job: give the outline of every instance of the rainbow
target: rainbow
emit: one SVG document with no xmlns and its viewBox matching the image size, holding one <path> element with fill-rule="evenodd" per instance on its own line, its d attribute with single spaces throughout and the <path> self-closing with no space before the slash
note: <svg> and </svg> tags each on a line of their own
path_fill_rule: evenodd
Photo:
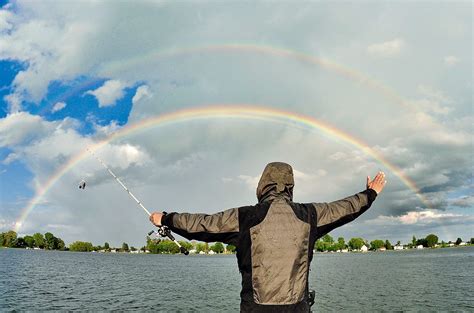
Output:
<svg viewBox="0 0 474 313">
<path fill-rule="evenodd" d="M 337 73 L 340 75 L 377 91 L 388 99 L 399 105 L 412 111 L 416 109 L 408 103 L 392 89 L 386 85 L 354 69 L 335 62 L 326 58 L 317 57 L 313 55 L 286 48 L 265 45 L 247 44 L 220 44 L 218 45 L 211 45 L 192 47 L 176 48 L 150 52 L 150 53 L 119 61 L 110 62 L 100 68 L 98 72 L 109 76 L 113 76 L 132 67 L 136 67 L 147 62 L 174 57 L 182 55 L 191 55 L 201 53 L 232 53 L 236 52 L 269 55 L 282 58 L 292 59 L 307 64 L 319 66 Z"/>
<path fill-rule="evenodd" d="M 137 123 L 125 127 L 116 132 L 105 139 L 89 147 L 90 151 L 95 151 L 103 147 L 114 140 L 156 127 L 163 126 L 190 121 L 212 119 L 236 119 L 268 121 L 285 124 L 294 127 L 317 130 L 333 138 L 353 146 L 382 164 L 401 180 L 404 184 L 416 194 L 422 202 L 426 204 L 426 200 L 419 190 L 415 183 L 399 168 L 390 162 L 381 154 L 362 141 L 333 126 L 312 117 L 295 113 L 272 108 L 246 105 L 224 104 L 217 106 L 207 106 L 176 111 L 145 119 Z M 35 195 L 28 204 L 22 211 L 19 218 L 15 224 L 15 232 L 19 230 L 28 216 L 34 208 L 59 179 L 84 159 L 91 156 L 85 148 L 82 152 L 73 157 L 65 164 L 56 171 L 37 191 Z"/>
</svg>

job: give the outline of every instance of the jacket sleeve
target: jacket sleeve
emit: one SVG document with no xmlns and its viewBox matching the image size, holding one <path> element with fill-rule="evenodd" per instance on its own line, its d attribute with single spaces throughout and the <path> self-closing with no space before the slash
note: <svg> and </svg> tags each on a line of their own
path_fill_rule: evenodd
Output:
<svg viewBox="0 0 474 313">
<path fill-rule="evenodd" d="M 206 214 L 175 213 L 169 213 L 162 218 L 162 224 L 169 227 L 174 232 L 190 240 L 198 240 L 208 242 L 214 242 L 219 241 L 228 244 L 236 245 L 239 232 L 239 227 L 238 208 L 234 208 L 210 215 Z"/>
<path fill-rule="evenodd" d="M 375 199 L 377 195 L 376 191 L 370 189 L 366 190 L 344 199 L 328 203 L 313 203 L 316 213 L 317 238 L 319 238 L 328 233 L 332 230 L 345 224 L 352 221 L 367 210 Z"/>
</svg>

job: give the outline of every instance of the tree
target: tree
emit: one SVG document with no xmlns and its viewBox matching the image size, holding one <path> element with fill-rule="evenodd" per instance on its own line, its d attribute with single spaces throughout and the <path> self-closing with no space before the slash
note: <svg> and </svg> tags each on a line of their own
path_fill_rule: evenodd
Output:
<svg viewBox="0 0 474 313">
<path fill-rule="evenodd" d="M 415 236 L 413 234 L 412 241 L 412 245 L 414 248 L 417 244 L 417 240 Z"/>
<path fill-rule="evenodd" d="M 386 240 L 385 243 L 385 248 L 388 250 L 393 250 L 393 247 L 389 240 Z"/>
<path fill-rule="evenodd" d="M 4 233 L 0 233 L 0 247 L 4 246 Z"/>
<path fill-rule="evenodd" d="M 193 247 L 192 243 L 185 241 L 178 241 L 182 247 L 183 247 L 187 250 L 189 251 L 189 250 L 193 249 Z"/>
<path fill-rule="evenodd" d="M 428 247 L 426 238 L 420 238 L 422 239 L 418 239 L 416 242 L 416 246 L 421 245 L 424 247 Z"/>
<path fill-rule="evenodd" d="M 215 244 L 210 247 L 210 249 L 216 253 L 223 253 L 224 251 L 224 245 L 220 242 L 216 242 Z"/>
<path fill-rule="evenodd" d="M 15 247 L 20 248 L 24 248 L 26 247 L 26 243 L 23 237 L 18 237 L 15 243 Z"/>
<path fill-rule="evenodd" d="M 235 253 L 236 251 L 236 246 L 229 244 L 226 247 L 226 251 L 229 253 Z"/>
<path fill-rule="evenodd" d="M 57 244 L 58 240 L 57 239 L 52 233 L 48 232 L 46 233 L 45 234 L 45 245 L 48 250 L 54 250 L 57 248 Z"/>
<path fill-rule="evenodd" d="M 206 247 L 205 243 L 199 242 L 201 243 L 197 243 L 196 246 L 196 252 L 199 253 L 202 251 L 207 253 L 206 248 Z"/>
<path fill-rule="evenodd" d="M 147 242 L 146 249 L 150 251 L 150 253 L 156 254 L 159 253 L 158 249 L 158 245 L 160 242 L 160 240 L 158 239 L 151 239 L 151 238 L 147 236 Z"/>
<path fill-rule="evenodd" d="M 383 247 L 384 247 L 385 244 L 383 240 L 377 239 L 378 240 L 374 240 L 370 242 L 370 249 L 373 250 L 377 250 Z"/>
<path fill-rule="evenodd" d="M 322 252 L 329 251 L 330 247 L 331 247 L 331 243 L 326 242 L 321 239 L 318 239 L 315 244 L 315 249 L 318 251 Z"/>
<path fill-rule="evenodd" d="M 461 238 L 457 238 L 456 242 L 455 243 L 456 245 L 460 245 L 458 244 L 462 243 L 462 239 Z"/>
<path fill-rule="evenodd" d="M 104 247 L 104 248 L 106 251 L 110 251 L 110 247 L 108 242 L 105 242 Z"/>
<path fill-rule="evenodd" d="M 28 235 L 24 237 L 24 240 L 27 247 L 32 248 L 34 247 L 35 243 L 35 241 L 33 237 Z"/>
<path fill-rule="evenodd" d="M 17 233 L 14 231 L 9 231 L 5 233 L 4 232 L 3 238 L 4 236 L 4 246 L 9 247 L 16 247 L 17 241 Z"/>
<path fill-rule="evenodd" d="M 180 252 L 179 248 L 173 241 L 169 240 L 161 240 L 157 246 L 158 253 L 169 253 L 173 254 L 178 253 Z"/>
<path fill-rule="evenodd" d="M 323 242 L 332 244 L 333 242 L 334 244 L 334 239 L 328 234 L 325 235 L 321 238 Z"/>
<path fill-rule="evenodd" d="M 57 247 L 55 247 L 59 250 L 64 251 L 66 248 L 66 246 L 63 240 L 59 238 L 57 238 Z"/>
<path fill-rule="evenodd" d="M 351 238 L 349 242 L 348 243 L 349 247 L 353 250 L 360 250 L 365 243 L 363 239 L 359 237 L 355 237 L 357 238 Z"/>
<path fill-rule="evenodd" d="M 339 237 L 337 243 L 337 250 L 341 250 L 346 248 L 346 246 L 345 241 L 343 237 Z"/>
<path fill-rule="evenodd" d="M 124 242 L 122 245 L 122 249 L 121 250 L 125 252 L 128 252 L 129 250 L 129 248 L 128 244 Z"/>
<path fill-rule="evenodd" d="M 470 244 L 474 244 L 474 238 L 471 238 L 470 240 Z"/>
<path fill-rule="evenodd" d="M 93 250 L 93 246 L 92 243 L 88 242 L 76 241 L 69 246 L 70 251 L 81 252 L 89 252 Z"/>
<path fill-rule="evenodd" d="M 425 238 L 427 246 L 431 248 L 435 246 L 438 242 L 438 238 L 437 236 L 433 234 L 430 234 Z"/>
<path fill-rule="evenodd" d="M 33 236 L 33 237 L 35 241 L 35 247 L 37 247 L 43 249 L 45 246 L 45 240 L 42 234 L 40 233 L 35 233 Z"/>
</svg>

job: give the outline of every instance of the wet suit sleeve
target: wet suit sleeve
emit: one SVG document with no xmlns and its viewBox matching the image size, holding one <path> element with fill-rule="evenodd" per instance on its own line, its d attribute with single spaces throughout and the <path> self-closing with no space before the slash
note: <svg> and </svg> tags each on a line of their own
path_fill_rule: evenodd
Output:
<svg viewBox="0 0 474 313">
<path fill-rule="evenodd" d="M 345 224 L 352 221 L 367 210 L 375 199 L 377 195 L 376 191 L 370 189 L 366 190 L 349 197 L 336 201 L 328 203 L 312 203 L 316 210 L 317 222 L 317 236 L 320 237 L 328 233 L 332 230 Z"/>
<path fill-rule="evenodd" d="M 211 215 L 205 214 L 175 213 L 169 213 L 162 218 L 162 224 L 169 227 L 174 232 L 190 240 L 198 240 L 208 242 L 220 241 L 229 244 L 236 244 L 239 232 L 239 226 L 238 209 L 236 208 L 216 213 Z"/>
</svg>

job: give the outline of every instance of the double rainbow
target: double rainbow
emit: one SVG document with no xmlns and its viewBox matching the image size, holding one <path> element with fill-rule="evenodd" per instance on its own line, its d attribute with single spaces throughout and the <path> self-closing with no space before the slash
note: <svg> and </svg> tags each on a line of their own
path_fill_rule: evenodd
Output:
<svg viewBox="0 0 474 313">
<path fill-rule="evenodd" d="M 114 140 L 135 134 L 152 128 L 191 121 L 211 119 L 236 119 L 270 121 L 287 125 L 293 127 L 317 130 L 335 139 L 351 145 L 377 161 L 383 165 L 402 181 L 405 185 L 415 193 L 423 203 L 427 204 L 426 200 L 419 190 L 415 183 L 398 167 L 389 161 L 380 153 L 362 141 L 329 124 L 309 116 L 272 108 L 238 104 L 222 104 L 218 106 L 207 106 L 181 110 L 142 120 L 140 122 L 124 127 L 107 138 L 89 147 L 90 151 L 95 151 L 103 147 Z M 15 231 L 19 230 L 28 216 L 45 195 L 55 184 L 58 180 L 81 161 L 90 156 L 85 148 L 82 152 L 73 157 L 53 174 L 43 185 L 22 211 L 19 218 L 15 224 Z"/>
</svg>

